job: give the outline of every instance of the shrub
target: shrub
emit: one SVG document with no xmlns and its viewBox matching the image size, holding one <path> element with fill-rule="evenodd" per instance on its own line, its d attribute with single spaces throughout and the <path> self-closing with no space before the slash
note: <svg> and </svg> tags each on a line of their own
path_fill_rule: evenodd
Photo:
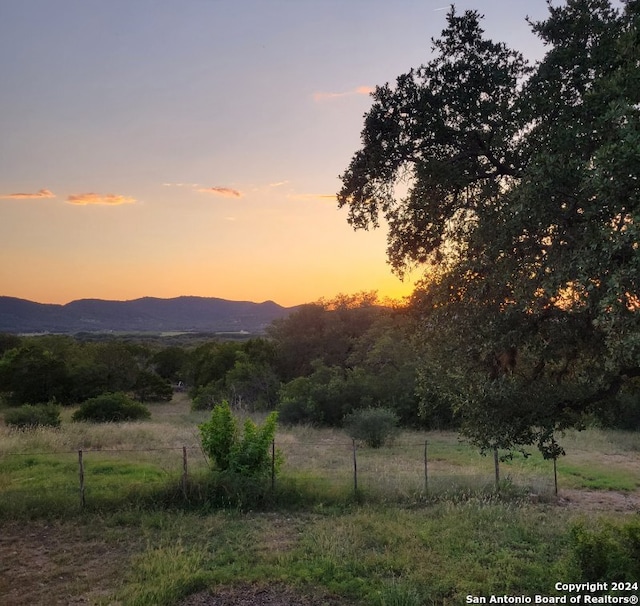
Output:
<svg viewBox="0 0 640 606">
<path fill-rule="evenodd" d="M 322 413 L 316 408 L 312 402 L 302 399 L 288 399 L 280 402 L 278 406 L 279 419 L 283 425 L 300 425 L 304 424 L 313 425 L 317 425 L 321 424 L 322 417 Z"/>
<path fill-rule="evenodd" d="M 209 421 L 199 425 L 202 447 L 205 452 L 210 458 L 214 460 L 218 468 L 223 471 L 228 470 L 231 465 L 231 454 L 238 437 L 238 430 L 237 425 L 230 408 L 228 402 L 224 401 L 223 403 L 214 407 L 211 414 Z"/>
<path fill-rule="evenodd" d="M 625 523 L 617 524 L 607 522 L 594 529 L 588 528 L 582 523 L 575 524 L 571 532 L 572 545 L 575 558 L 581 572 L 583 580 L 594 581 L 636 581 L 640 576 L 640 520 L 632 520 Z"/>
<path fill-rule="evenodd" d="M 141 403 L 148 402 L 167 402 L 171 400 L 173 396 L 173 389 L 169 381 L 160 377 L 158 374 L 148 371 L 141 371 L 139 374 L 133 387 L 133 392 L 135 396 Z"/>
<path fill-rule="evenodd" d="M 113 422 L 148 419 L 151 416 L 148 408 L 142 404 L 134 401 L 124 393 L 120 392 L 114 393 L 106 393 L 91 399 L 86 400 L 72 416 L 72 421 Z"/>
<path fill-rule="evenodd" d="M 14 427 L 26 429 L 40 426 L 59 427 L 61 423 L 59 407 L 52 403 L 46 404 L 31 405 L 26 404 L 17 408 L 7 411 L 4 417 L 6 425 Z"/>
<path fill-rule="evenodd" d="M 273 412 L 268 415 L 263 425 L 258 427 L 250 418 L 246 420 L 241 434 L 228 402 L 225 401 L 214 407 L 209 421 L 199 425 L 203 450 L 215 461 L 216 465 L 220 471 L 250 477 L 265 477 L 269 475 L 272 463 L 270 449 L 275 436 L 277 420 L 277 413 Z M 277 467 L 280 462 L 280 455 L 275 462 Z"/>
<path fill-rule="evenodd" d="M 203 386 L 197 387 L 191 392 L 192 400 L 191 407 L 193 411 L 206 410 L 212 410 L 215 406 L 222 398 L 220 397 L 221 389 L 217 382 L 211 382 Z"/>
<path fill-rule="evenodd" d="M 345 416 L 344 421 L 344 427 L 349 436 L 356 440 L 360 440 L 370 447 L 375 448 L 379 448 L 389 439 L 397 433 L 397 427 L 399 419 L 395 412 L 388 408 L 376 407 L 357 410 Z"/>
</svg>

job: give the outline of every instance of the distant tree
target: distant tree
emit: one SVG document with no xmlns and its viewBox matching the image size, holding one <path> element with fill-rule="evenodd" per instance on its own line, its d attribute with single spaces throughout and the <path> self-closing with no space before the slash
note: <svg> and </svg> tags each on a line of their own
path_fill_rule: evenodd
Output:
<svg viewBox="0 0 640 606">
<path fill-rule="evenodd" d="M 360 337 L 355 341 L 353 349 L 347 360 L 347 367 L 358 370 L 365 375 L 372 401 L 379 402 L 382 406 L 393 410 L 403 425 L 424 425 L 424 420 L 419 417 L 420 408 L 416 390 L 417 371 L 416 364 L 416 351 L 412 341 L 412 331 L 413 323 L 406 309 L 400 309 L 382 316 Z"/>
<path fill-rule="evenodd" d="M 212 383 L 223 384 L 226 373 L 233 368 L 237 359 L 237 353 L 240 348 L 240 344 L 232 342 L 222 342 L 214 341 L 199 346 L 190 352 L 188 361 L 186 365 L 186 378 L 193 392 L 202 387 Z"/>
<path fill-rule="evenodd" d="M 226 398 L 237 405 L 241 405 L 251 410 L 273 410 L 277 402 L 277 395 L 280 383 L 276 368 L 276 347 L 272 341 L 262 338 L 253 338 L 243 343 L 236 355 L 236 361 L 233 367 L 225 375 L 225 384 Z"/>
<path fill-rule="evenodd" d="M 189 373 L 194 409 L 210 409 L 224 401 L 228 401 L 233 408 L 241 407 L 251 410 L 269 410 L 275 407 L 280 380 L 276 372 L 276 352 L 274 344 L 266 339 L 256 338 L 240 343 L 228 343 L 214 342 L 200 347 L 190 354 Z"/>
<path fill-rule="evenodd" d="M 157 374 L 163 378 L 175 383 L 184 379 L 185 373 L 185 368 L 188 357 L 188 353 L 184 348 L 176 346 L 170 346 L 162 349 L 154 354 L 151 361 Z"/>
<path fill-rule="evenodd" d="M 90 351 L 85 347 L 86 358 L 75 362 L 70 365 L 69 372 L 72 385 L 71 390 L 71 402 L 81 402 L 88 399 L 109 391 L 109 383 L 107 379 L 107 373 L 104 367 L 96 362 L 91 356 Z"/>
<path fill-rule="evenodd" d="M 285 318 L 276 320 L 268 327 L 268 335 L 275 343 L 278 350 L 278 368 L 283 380 L 288 381 L 296 377 L 308 375 L 312 372 L 311 362 L 324 354 L 324 348 L 327 317 L 323 306 L 319 304 L 306 304 Z"/>
<path fill-rule="evenodd" d="M 280 392 L 280 400 L 278 409 L 282 423 L 307 423 L 319 425 L 340 426 L 344 417 L 355 409 L 372 405 L 374 401 L 374 389 L 371 382 L 371 377 L 361 369 L 347 369 L 337 366 L 329 367 L 317 360 L 312 374 L 305 377 L 299 377 L 283 385 Z"/>
<path fill-rule="evenodd" d="M 484 447 L 506 447 L 534 443 L 548 456 L 558 456 L 557 431 L 580 426 L 593 409 L 640 374 L 640 183 L 640 46 L 639 42 L 640 1 L 625 0 L 618 12 L 609 0 L 568 0 L 560 7 L 549 5 L 548 19 L 530 25 L 547 47 L 545 58 L 532 68 L 519 53 L 485 37 L 477 11 L 448 12 L 446 28 L 433 44 L 434 59 L 398 78 L 394 86 L 377 86 L 362 132 L 362 146 L 343 175 L 338 204 L 349 209 L 349 222 L 356 228 L 377 227 L 382 217 L 389 226 L 388 257 L 399 274 L 415 263 L 427 269 L 414 301 L 419 320 L 418 341 L 422 346 L 420 381 L 427 390 L 437 390 L 458 416 L 467 435 Z"/>
<path fill-rule="evenodd" d="M 70 378 L 64 360 L 57 357 L 50 351 L 33 342 L 29 342 L 16 349 L 8 350 L 0 360 L 0 392 L 4 392 L 6 400 L 13 405 L 46 403 L 54 400 L 60 403 L 66 403 L 70 402 L 71 386 Z"/>
<path fill-rule="evenodd" d="M 110 342 L 96 344 L 93 356 L 93 361 L 95 365 L 99 367 L 102 374 L 105 388 L 104 391 L 111 392 L 129 391 L 133 388 L 140 369 L 139 361 L 134 351 L 132 351 L 131 346 L 121 341 L 108 341 Z"/>
<path fill-rule="evenodd" d="M 225 376 L 223 390 L 226 397 L 236 406 L 251 410 L 273 410 L 277 402 L 277 394 L 280 386 L 280 382 L 272 366 L 266 363 L 251 361 L 247 356 L 241 355 L 232 369 L 227 372 Z"/>
<path fill-rule="evenodd" d="M 274 321 L 268 330 L 268 335 L 274 342 L 277 353 L 278 372 L 284 382 L 296 377 L 310 375 L 313 371 L 313 365 L 318 359 L 328 366 L 346 366 L 346 361 L 353 348 L 355 340 L 361 336 L 385 310 L 379 303 L 375 293 L 362 293 L 355 295 L 340 295 L 331 300 L 305 305 L 285 318 Z"/>
<path fill-rule="evenodd" d="M 7 350 L 15 349 L 19 348 L 22 343 L 22 339 L 17 335 L 6 333 L 0 333 L 0 358 Z"/>
<path fill-rule="evenodd" d="M 170 382 L 166 379 L 164 379 L 157 374 L 147 370 L 141 370 L 138 374 L 132 390 L 135 397 L 139 402 L 167 402 L 171 400 L 173 395 L 173 389 Z"/>
</svg>

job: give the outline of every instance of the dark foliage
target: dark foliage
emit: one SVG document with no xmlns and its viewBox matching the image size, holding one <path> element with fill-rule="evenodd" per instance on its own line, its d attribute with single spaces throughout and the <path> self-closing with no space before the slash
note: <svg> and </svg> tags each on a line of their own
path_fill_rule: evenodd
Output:
<svg viewBox="0 0 640 606">
<path fill-rule="evenodd" d="M 72 417 L 72 421 L 105 422 L 112 422 L 131 421 L 148 419 L 151 415 L 149 409 L 142 404 L 131 399 L 124 393 L 119 392 L 117 393 L 107 393 L 88 400 L 82 403 L 79 409 L 75 411 Z"/>
</svg>

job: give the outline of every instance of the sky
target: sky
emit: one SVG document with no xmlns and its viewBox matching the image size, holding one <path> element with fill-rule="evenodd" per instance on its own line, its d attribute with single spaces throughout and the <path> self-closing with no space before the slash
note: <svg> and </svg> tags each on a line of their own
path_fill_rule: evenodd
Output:
<svg viewBox="0 0 640 606">
<path fill-rule="evenodd" d="M 447 2 L 435 0 L 0 0 L 0 294 L 47 303 L 64 303 L 81 298 L 127 300 L 143 297 L 210 296 L 235 300 L 272 301 L 288 306 L 364 291 L 377 291 L 382 298 L 407 296 L 419 274 L 399 281 L 386 262 L 386 230 L 354 231 L 335 202 L 341 175 L 360 146 L 363 116 L 371 105 L 370 91 L 431 59 L 431 41 L 446 25 Z M 455 10 L 476 9 L 485 15 L 484 28 L 493 39 L 505 42 L 535 62 L 545 52 L 524 18 L 544 19 L 547 11 L 545 0 L 459 0 Z"/>
</svg>

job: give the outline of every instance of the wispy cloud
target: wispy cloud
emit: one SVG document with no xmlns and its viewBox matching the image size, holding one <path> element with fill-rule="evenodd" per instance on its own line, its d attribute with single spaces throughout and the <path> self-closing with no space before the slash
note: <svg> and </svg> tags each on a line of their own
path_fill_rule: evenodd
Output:
<svg viewBox="0 0 640 606">
<path fill-rule="evenodd" d="M 198 188 L 197 191 L 203 193 L 221 196 L 226 197 L 231 197 L 238 198 L 242 197 L 242 193 L 238 190 L 226 187 L 214 186 L 215 187 Z"/>
<path fill-rule="evenodd" d="M 161 184 L 165 187 L 182 187 L 195 188 L 199 187 L 199 183 L 170 183 L 168 182 Z"/>
<path fill-rule="evenodd" d="M 273 188 L 282 186 L 287 184 L 290 182 L 287 180 L 277 182 L 269 183 L 269 187 Z"/>
<path fill-rule="evenodd" d="M 337 196 L 334 194 L 304 194 L 288 194 L 287 199 L 299 201 L 319 200 L 324 201 L 326 200 L 337 201 Z"/>
<path fill-rule="evenodd" d="M 66 198 L 68 203 L 76 205 L 106 205 L 115 206 L 125 204 L 129 204 L 137 202 L 135 198 L 117 194 L 101 194 L 91 192 L 85 193 L 70 195 Z"/>
<path fill-rule="evenodd" d="M 55 198 L 56 196 L 54 193 L 47 189 L 41 189 L 37 192 L 33 193 L 13 193 L 1 195 L 0 196 L 1 199 L 42 199 Z"/>
<path fill-rule="evenodd" d="M 327 101 L 345 97 L 361 95 L 369 95 L 374 92 L 375 89 L 369 86 L 359 86 L 351 90 L 342 92 L 317 92 L 313 94 L 314 101 L 319 102 Z"/>
</svg>

